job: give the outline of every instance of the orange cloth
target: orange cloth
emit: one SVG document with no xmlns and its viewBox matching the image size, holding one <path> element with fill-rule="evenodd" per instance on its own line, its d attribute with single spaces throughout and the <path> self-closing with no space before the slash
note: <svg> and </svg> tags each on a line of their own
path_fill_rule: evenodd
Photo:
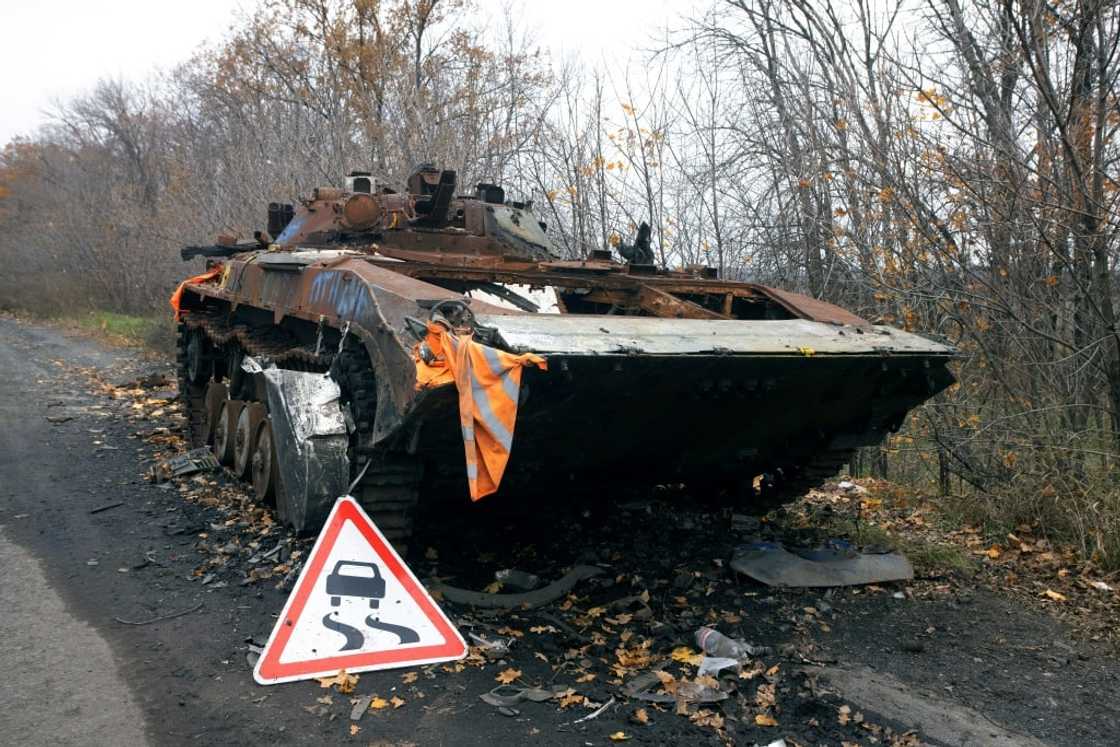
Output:
<svg viewBox="0 0 1120 747">
<path fill-rule="evenodd" d="M 201 283 L 210 281 L 220 276 L 223 270 L 222 265 L 218 265 L 213 268 L 203 273 L 187 279 L 180 283 L 170 298 L 170 304 L 174 311 L 176 322 L 179 319 L 181 298 L 185 287 L 190 284 Z"/>
<path fill-rule="evenodd" d="M 497 491 L 510 456 L 517 414 L 522 368 L 531 364 L 547 371 L 547 362 L 540 356 L 530 353 L 516 355 L 474 342 L 471 335 L 455 335 L 439 324 L 429 323 L 425 342 L 436 358 L 431 364 L 424 361 L 417 346 L 414 356 L 417 367 L 417 389 L 432 388 L 452 383 L 456 385 L 459 395 L 460 419 L 466 455 L 467 474 L 471 498 L 477 500 Z"/>
</svg>

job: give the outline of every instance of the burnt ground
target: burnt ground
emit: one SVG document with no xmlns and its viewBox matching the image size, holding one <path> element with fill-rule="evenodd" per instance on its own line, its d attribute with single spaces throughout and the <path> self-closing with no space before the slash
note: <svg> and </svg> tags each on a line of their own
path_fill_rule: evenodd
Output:
<svg viewBox="0 0 1120 747">
<path fill-rule="evenodd" d="M 381 744 L 610 743 L 767 744 L 784 737 L 789 744 L 1114 744 L 1120 734 L 1120 665 L 1109 647 L 1083 638 L 1045 611 L 988 587 L 979 578 L 936 572 L 908 584 L 833 590 L 773 590 L 737 577 L 726 566 L 733 547 L 760 527 L 734 518 L 733 510 L 677 494 L 603 495 L 592 488 L 546 510 L 504 511 L 483 504 L 429 512 L 412 547 L 411 564 L 418 576 L 481 590 L 502 568 L 520 568 L 552 581 L 575 563 L 596 563 L 606 573 L 578 585 L 569 596 L 539 610 L 488 614 L 444 601 L 443 608 L 466 636 L 514 640 L 507 654 L 489 659 L 476 648 L 465 662 L 361 675 L 352 694 L 306 682 L 259 688 L 245 659 L 251 642 L 264 643 L 309 543 L 291 538 L 225 474 L 154 484 L 143 475 L 159 458 L 180 449 L 172 388 L 149 374 L 170 373 L 166 363 L 6 318 L 0 321 L 0 533 L 37 557 L 50 584 L 71 611 L 107 641 L 151 742 L 160 744 L 331 743 Z M 668 690 L 695 677 L 693 632 L 703 624 L 774 650 L 722 686 L 731 696 L 715 705 L 652 704 L 625 697 L 622 687 L 641 672 L 664 671 Z M 564 685 L 564 697 L 541 703 L 521 702 L 509 716 L 479 700 L 502 673 L 523 685 Z M 350 721 L 351 699 L 374 694 L 391 704 Z M 786 529 L 779 516 L 760 528 L 780 536 Z M 141 626 L 117 621 L 143 622 L 188 609 L 190 613 Z M 595 719 L 573 723 L 613 700 Z M 271 561 L 252 562 L 279 544 Z"/>
</svg>

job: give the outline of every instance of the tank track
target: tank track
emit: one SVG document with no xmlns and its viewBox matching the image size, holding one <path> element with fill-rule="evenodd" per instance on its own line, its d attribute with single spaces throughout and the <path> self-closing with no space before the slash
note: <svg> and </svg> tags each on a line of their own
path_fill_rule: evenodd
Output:
<svg viewBox="0 0 1120 747">
<path fill-rule="evenodd" d="M 199 330 L 209 342 L 212 349 L 232 344 L 238 345 L 249 355 L 268 359 L 279 366 L 308 371 L 330 372 L 342 389 L 342 403 L 349 407 L 355 429 L 351 436 L 350 456 L 352 477 L 363 476 L 351 492 L 388 540 L 403 554 L 411 534 L 422 472 L 419 458 L 368 446 L 376 417 L 376 381 L 368 353 L 355 337 L 349 336 L 340 353 L 306 347 L 276 327 L 256 328 L 241 324 L 229 325 L 221 314 L 193 311 L 185 314 L 179 327 L 177 359 L 180 396 L 186 417 L 188 438 L 193 446 L 205 445 L 207 433 L 205 398 L 207 384 L 192 382 L 188 373 L 189 341 L 193 330 Z"/>
<path fill-rule="evenodd" d="M 188 373 L 188 362 L 191 328 L 183 323 L 177 324 L 176 353 L 178 388 L 182 410 L 185 417 L 185 437 L 190 447 L 195 448 L 205 445 L 208 428 L 205 403 L 206 384 L 193 382 Z"/>
<path fill-rule="evenodd" d="M 371 441 L 376 416 L 377 400 L 376 380 L 368 354 L 355 338 L 349 337 L 332 363 L 331 372 L 342 390 L 342 403 L 349 407 L 355 429 L 351 437 L 351 462 L 355 476 L 362 475 L 360 482 L 353 490 L 354 496 L 388 539 L 401 551 L 409 539 L 418 498 L 422 473 L 420 460 L 416 457 L 383 449 L 371 449 L 367 446 Z"/>
</svg>

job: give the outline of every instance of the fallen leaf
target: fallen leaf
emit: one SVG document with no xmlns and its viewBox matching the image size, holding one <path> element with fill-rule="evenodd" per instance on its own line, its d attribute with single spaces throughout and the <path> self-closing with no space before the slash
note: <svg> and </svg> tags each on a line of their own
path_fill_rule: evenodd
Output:
<svg viewBox="0 0 1120 747">
<path fill-rule="evenodd" d="M 718 680 L 710 675 L 705 675 L 696 677 L 695 682 L 699 685 L 717 690 L 720 688 L 720 684 Z"/>
<path fill-rule="evenodd" d="M 586 697 L 578 694 L 574 689 L 570 689 L 560 694 L 559 701 L 560 708 L 567 708 L 573 705 L 582 705 L 587 701 Z"/>
<path fill-rule="evenodd" d="M 561 632 L 558 629 L 551 625 L 545 625 L 541 626 L 534 626 L 529 628 L 530 632 L 537 634 L 553 633 L 553 634 Z"/>
<path fill-rule="evenodd" d="M 405 700 L 397 696 L 393 696 L 390 700 L 390 703 L 395 710 L 401 707 L 406 704 Z"/>
<path fill-rule="evenodd" d="M 402 675 L 402 682 L 406 684 L 411 684 L 417 682 L 418 672 L 409 672 Z"/>
<path fill-rule="evenodd" d="M 618 742 L 625 741 L 631 739 L 631 736 L 628 735 L 621 731 L 618 731 L 609 735 L 609 739 L 613 742 Z"/>
<path fill-rule="evenodd" d="M 499 581 L 494 581 L 486 586 L 483 590 L 485 593 L 494 594 L 500 591 L 502 587 L 502 583 Z"/>
<path fill-rule="evenodd" d="M 593 681 L 596 677 L 596 674 L 592 673 L 588 673 L 576 679 L 576 683 L 584 683 Z"/>
<path fill-rule="evenodd" d="M 838 708 L 838 723 L 841 725 L 847 725 L 851 719 L 851 707 L 845 704 Z"/>
<path fill-rule="evenodd" d="M 1058 592 L 1054 591 L 1050 589 L 1045 589 L 1041 594 L 1054 601 L 1063 602 L 1067 600 L 1066 596 Z"/>
<path fill-rule="evenodd" d="M 768 714 L 756 714 L 754 718 L 755 724 L 759 726 L 772 727 L 778 726 L 778 721 Z"/>
<path fill-rule="evenodd" d="M 337 675 L 332 677 L 320 678 L 317 680 L 322 688 L 328 688 L 333 686 L 337 686 L 338 692 L 345 694 L 352 692 L 359 680 L 359 676 L 349 674 L 344 670 L 340 670 Z"/>
<path fill-rule="evenodd" d="M 316 703 L 317 702 L 324 705 L 333 705 L 333 697 L 329 695 L 324 696 L 316 699 Z"/>
<path fill-rule="evenodd" d="M 502 684 L 510 684 L 519 678 L 523 673 L 519 670 L 511 668 L 509 668 L 499 673 L 494 679 Z"/>
<path fill-rule="evenodd" d="M 722 729 L 724 725 L 724 719 L 722 715 L 713 711 L 705 709 L 700 709 L 690 717 L 690 721 L 699 726 L 716 728 L 718 730 Z M 678 712 L 682 703 L 678 702 Z"/>
<path fill-rule="evenodd" d="M 685 646 L 681 646 L 673 649 L 671 656 L 672 660 L 697 666 L 702 662 L 703 655 L 695 652 L 690 648 Z"/>
<path fill-rule="evenodd" d="M 999 558 L 1001 554 L 1001 548 L 997 545 L 993 545 L 986 550 L 985 553 L 987 557 L 994 560 Z"/>
<path fill-rule="evenodd" d="M 755 696 L 755 703 L 762 707 L 770 707 L 776 704 L 775 686 L 772 684 L 761 684 L 756 691 Z"/>
<path fill-rule="evenodd" d="M 356 724 L 351 724 L 349 728 L 349 732 L 351 736 L 355 736 L 361 731 L 361 727 Z"/>
<path fill-rule="evenodd" d="M 646 724 L 649 722 L 649 718 L 648 713 L 645 708 L 638 708 L 631 717 L 636 722 L 640 724 Z"/>
<path fill-rule="evenodd" d="M 1101 581 L 1090 581 L 1090 586 L 1100 591 L 1109 592 L 1113 591 L 1113 589 L 1110 585 L 1105 582 Z"/>
<path fill-rule="evenodd" d="M 370 703 L 370 709 L 375 710 L 380 710 L 388 707 L 390 702 L 378 696 L 374 696 Z"/>
</svg>

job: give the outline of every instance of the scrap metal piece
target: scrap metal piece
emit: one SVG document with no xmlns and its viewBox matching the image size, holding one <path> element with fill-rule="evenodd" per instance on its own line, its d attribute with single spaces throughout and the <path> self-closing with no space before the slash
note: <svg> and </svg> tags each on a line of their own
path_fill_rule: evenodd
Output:
<svg viewBox="0 0 1120 747">
<path fill-rule="evenodd" d="M 160 464 L 153 472 L 157 482 L 165 482 L 174 477 L 182 477 L 206 471 L 213 471 L 220 467 L 218 461 L 210 450 L 204 446 L 174 457 Z"/>
<path fill-rule="evenodd" d="M 769 586 L 790 587 L 830 587 L 910 580 L 914 577 L 913 567 L 906 557 L 896 551 L 881 552 L 857 551 L 848 543 L 840 540 L 832 540 L 823 547 L 808 549 L 788 549 L 779 543 L 759 541 L 736 548 L 730 563 L 731 568 Z"/>
<path fill-rule="evenodd" d="M 276 502 L 283 518 L 299 532 L 310 532 L 319 528 L 337 497 L 346 493 L 349 482 L 348 433 L 339 403 L 340 391 L 336 382 L 328 375 L 281 369 L 274 366 L 261 370 L 266 384 L 271 424 L 271 435 L 276 455 L 280 484 Z"/>
</svg>

